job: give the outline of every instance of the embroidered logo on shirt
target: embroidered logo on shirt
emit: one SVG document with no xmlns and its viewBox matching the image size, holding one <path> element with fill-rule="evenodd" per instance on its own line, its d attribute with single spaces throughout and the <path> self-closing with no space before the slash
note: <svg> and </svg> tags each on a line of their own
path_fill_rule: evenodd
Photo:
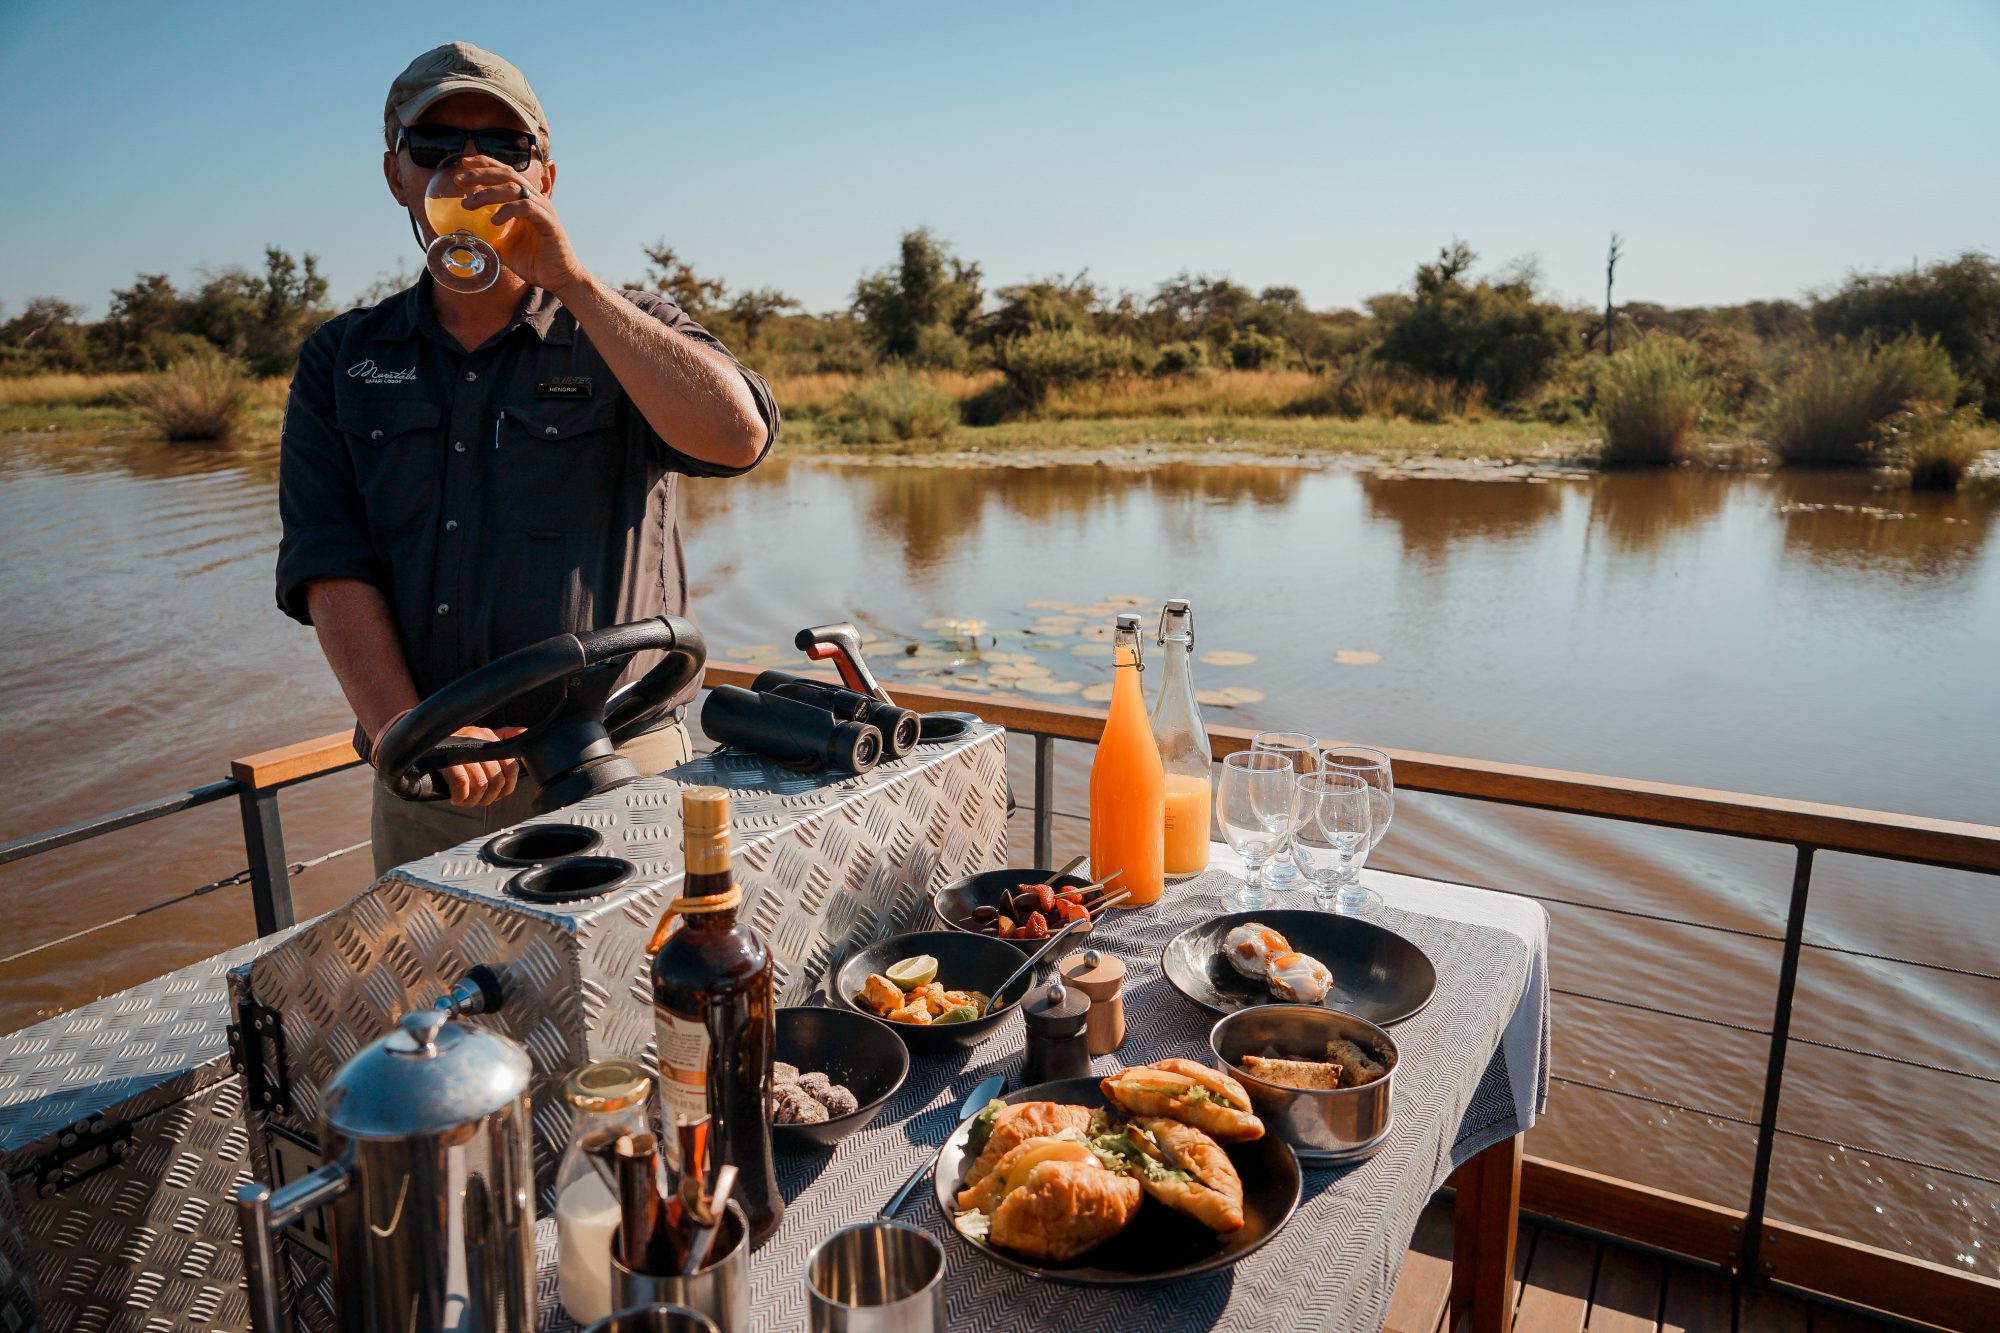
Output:
<svg viewBox="0 0 2000 1333">
<path fill-rule="evenodd" d="M 587 375 L 555 378 L 537 382 L 534 393 L 537 398 L 587 399 L 593 397 L 593 379 Z"/>
<path fill-rule="evenodd" d="M 351 378 L 357 378 L 370 385 L 386 385 L 413 382 L 417 380 L 417 368 L 413 366 L 400 370 L 386 370 L 379 368 L 371 358 L 349 367 L 346 373 Z"/>
</svg>

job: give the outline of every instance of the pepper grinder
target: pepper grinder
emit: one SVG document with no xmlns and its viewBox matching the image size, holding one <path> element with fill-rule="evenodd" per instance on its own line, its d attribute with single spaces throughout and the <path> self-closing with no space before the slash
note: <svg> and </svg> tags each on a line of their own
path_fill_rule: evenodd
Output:
<svg viewBox="0 0 2000 1333">
<path fill-rule="evenodd" d="M 1094 948 L 1064 960 L 1059 969 L 1063 981 L 1088 997 L 1091 1003 L 1087 1023 L 1088 1054 L 1094 1057 L 1113 1053 L 1122 1046 L 1126 1033 L 1122 991 L 1126 970 L 1123 960 Z"/>
<path fill-rule="evenodd" d="M 1023 1085 L 1033 1085 L 1056 1080 L 1086 1077 L 1091 1073 L 1086 1027 L 1092 1003 L 1085 993 L 1067 988 L 1058 981 L 1031 992 L 1022 1005 L 1026 1034 L 1026 1049 L 1022 1072 Z"/>
</svg>

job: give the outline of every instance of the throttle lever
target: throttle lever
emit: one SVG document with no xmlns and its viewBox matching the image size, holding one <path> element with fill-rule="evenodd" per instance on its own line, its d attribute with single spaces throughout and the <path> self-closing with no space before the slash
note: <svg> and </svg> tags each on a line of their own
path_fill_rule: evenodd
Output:
<svg viewBox="0 0 2000 1333">
<path fill-rule="evenodd" d="M 893 700 L 872 673 L 862 656 L 859 631 L 851 621 L 804 628 L 795 636 L 795 644 L 810 660 L 819 661 L 831 659 L 847 688 L 867 695 L 883 703 L 894 704 Z"/>
</svg>

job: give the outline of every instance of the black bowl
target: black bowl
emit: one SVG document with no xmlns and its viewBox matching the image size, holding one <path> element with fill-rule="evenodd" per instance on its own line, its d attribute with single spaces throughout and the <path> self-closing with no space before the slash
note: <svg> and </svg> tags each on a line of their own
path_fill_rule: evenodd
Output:
<svg viewBox="0 0 2000 1333">
<path fill-rule="evenodd" d="M 853 1091 L 860 1105 L 856 1111 L 815 1124 L 773 1124 L 773 1146 L 782 1151 L 806 1151 L 816 1147 L 829 1147 L 871 1122 L 904 1082 L 910 1067 L 909 1051 L 884 1022 L 847 1010 L 819 1007 L 790 1007 L 777 1010 L 775 1058 L 807 1072 L 818 1071 Z"/>
<path fill-rule="evenodd" d="M 1330 968 L 1335 982 L 1321 1006 L 1353 1014 L 1384 1028 L 1418 1013 L 1433 999 L 1437 978 L 1433 964 L 1418 946 L 1392 931 L 1363 918 L 1305 909 L 1267 909 L 1214 916 L 1181 932 L 1162 949 L 1162 970 L 1169 983 L 1189 1000 L 1217 1015 L 1279 1002 L 1268 987 L 1237 972 L 1221 952 L 1224 939 L 1235 926 L 1258 921 L 1285 936 L 1292 948 L 1319 959 Z"/>
<path fill-rule="evenodd" d="M 833 1003 L 861 1016 L 873 1018 L 856 1000 L 869 973 L 883 973 L 896 962 L 918 955 L 931 955 L 939 961 L 938 980 L 951 989 L 975 990 L 989 994 L 1023 962 L 1023 955 L 1006 940 L 963 932 L 937 930 L 905 934 L 876 942 L 850 955 L 837 970 L 830 988 Z M 923 1053 L 976 1045 L 1013 1017 L 1015 1008 L 1036 982 L 1033 968 L 1019 977 L 1003 996 L 1001 1007 L 984 1017 L 951 1024 L 928 1026 L 903 1023 L 884 1023 L 915 1052 Z"/>
<path fill-rule="evenodd" d="M 1053 871 L 1029 868 L 982 872 L 959 879 L 936 891 L 933 896 L 934 915 L 944 928 L 957 932 L 998 939 L 969 925 L 970 911 L 980 906 L 999 907 L 1003 899 L 1023 885 L 1050 883 L 1058 890 L 1089 887 L 1091 881 L 1075 875 L 1055 875 Z M 1094 926 L 1081 928 L 1072 934 L 1048 956 L 1052 960 L 1067 954 L 1086 941 Z M 1045 940 L 1009 936 L 1003 942 L 1013 946 L 1023 955 L 1034 952 Z M 1058 920 L 1050 920 L 1051 933 L 1065 923 Z"/>
</svg>

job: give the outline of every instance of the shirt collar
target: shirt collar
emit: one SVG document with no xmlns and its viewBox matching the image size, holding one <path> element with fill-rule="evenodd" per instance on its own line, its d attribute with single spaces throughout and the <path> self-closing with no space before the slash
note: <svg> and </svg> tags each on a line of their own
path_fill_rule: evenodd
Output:
<svg viewBox="0 0 2000 1333">
<path fill-rule="evenodd" d="M 456 343 L 446 334 L 437 318 L 432 277 L 425 271 L 413 287 L 401 294 L 402 298 L 386 320 L 380 336 L 393 341 L 407 340 L 420 332 L 450 347 Z M 556 297 L 543 289 L 532 287 L 507 328 L 507 334 L 525 325 L 546 345 L 572 346 L 575 318 Z"/>
</svg>

